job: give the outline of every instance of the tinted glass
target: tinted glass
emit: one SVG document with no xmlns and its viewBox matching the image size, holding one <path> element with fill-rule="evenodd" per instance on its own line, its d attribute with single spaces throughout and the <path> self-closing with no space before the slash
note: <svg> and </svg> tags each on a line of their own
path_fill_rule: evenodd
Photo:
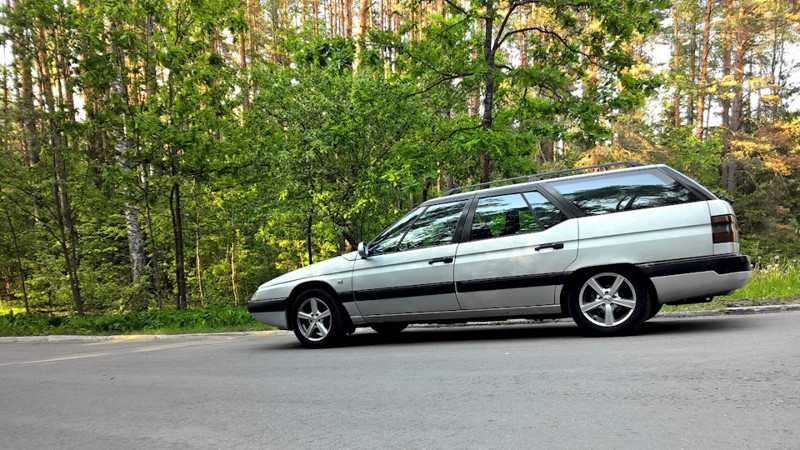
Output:
<svg viewBox="0 0 800 450">
<path fill-rule="evenodd" d="M 398 250 L 404 250 L 445 245 L 452 242 L 454 233 L 466 201 L 459 202 L 430 206 L 425 211 L 411 227 L 403 238 L 399 246 Z"/>
<path fill-rule="evenodd" d="M 657 207 L 699 201 L 697 196 L 671 178 L 659 172 L 651 171 L 626 174 L 620 174 L 561 181 L 555 181 L 548 183 L 582 210 L 586 215 L 598 215 L 616 212 Z"/>
<path fill-rule="evenodd" d="M 525 198 L 528 202 L 540 224 L 545 230 L 560 223 L 566 219 L 563 213 L 538 192 L 524 193 Z"/>
<path fill-rule="evenodd" d="M 473 220 L 470 235 L 472 241 L 484 239 L 542 231 L 543 227 L 539 223 L 520 194 L 515 194 L 486 198 L 479 200 Z"/>
<path fill-rule="evenodd" d="M 418 217 L 422 209 L 416 209 L 402 218 L 383 232 L 371 242 L 369 248 L 370 254 L 375 255 L 390 252 L 395 250 L 400 240 L 403 236 L 412 222 Z"/>
</svg>

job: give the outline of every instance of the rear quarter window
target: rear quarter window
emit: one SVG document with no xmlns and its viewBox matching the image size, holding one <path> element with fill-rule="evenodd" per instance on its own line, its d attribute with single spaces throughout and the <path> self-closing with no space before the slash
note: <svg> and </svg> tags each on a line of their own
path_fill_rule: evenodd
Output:
<svg viewBox="0 0 800 450">
<path fill-rule="evenodd" d="M 555 181 L 548 183 L 567 199 L 573 203 L 587 215 L 599 215 L 617 212 L 666 206 L 701 201 L 699 197 L 672 178 L 658 171 L 638 172 L 596 176 L 571 180 Z"/>
</svg>

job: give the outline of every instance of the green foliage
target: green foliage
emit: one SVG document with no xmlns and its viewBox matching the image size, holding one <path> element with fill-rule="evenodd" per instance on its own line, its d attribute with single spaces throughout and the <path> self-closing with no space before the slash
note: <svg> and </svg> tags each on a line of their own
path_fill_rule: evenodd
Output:
<svg viewBox="0 0 800 450">
<path fill-rule="evenodd" d="M 800 202 L 797 167 L 800 134 L 796 119 L 785 114 L 786 79 L 751 79 L 753 92 L 764 93 L 736 137 L 710 126 L 699 138 L 685 111 L 679 128 L 645 101 L 677 83 L 681 112 L 703 91 L 716 108 L 736 92 L 731 80 L 714 80 L 701 87 L 692 77 L 697 58 L 687 54 L 700 31 L 688 29 L 699 11 L 697 4 L 680 2 L 679 73 L 657 73 L 640 49 L 653 37 L 668 2 L 636 0 L 509 2 L 448 4 L 446 16 L 426 10 L 433 2 L 395 3 L 390 26 L 347 37 L 300 4 L 202 0 L 129 2 L 88 0 L 81 3 L 17 0 L 0 13 L 9 58 L 3 65 L 3 104 L 0 128 L 0 254 L 0 300 L 16 309 L 24 306 L 23 280 L 30 309 L 61 319 L 75 309 L 75 287 L 79 288 L 87 313 L 116 316 L 126 312 L 174 305 L 182 279 L 186 280 L 188 306 L 242 305 L 263 280 L 345 251 L 359 241 L 368 240 L 419 202 L 439 195 L 449 186 L 479 181 L 481 156 L 488 156 L 490 178 L 503 178 L 590 163 L 631 159 L 672 165 L 720 193 L 731 186 L 723 184 L 720 168 L 732 153 L 738 158 L 735 196 L 744 252 L 763 259 L 800 252 Z M 760 24 L 750 23 L 749 64 L 763 73 L 782 53 L 763 50 L 797 39 L 772 17 L 775 32 L 768 42 Z M 128 208 L 137 209 L 146 266 L 135 283 L 129 256 Z M 492 64 L 486 54 L 486 20 L 499 30 L 511 7 L 502 35 L 491 36 Z M 485 119 L 483 101 L 490 77 L 495 85 L 489 123 Z M 100 327 L 133 329 L 112 319 L 89 318 Z M 712 49 L 711 72 L 722 66 L 719 42 Z M 713 36 L 723 40 L 722 20 L 715 20 Z M 726 5 L 715 8 L 715 19 L 724 18 Z"/>
<path fill-rule="evenodd" d="M 775 255 L 771 258 L 756 256 L 756 266 L 751 281 L 743 288 L 736 291 L 730 296 L 724 297 L 724 299 L 758 299 L 792 297 L 800 294 L 800 265 L 797 258 L 789 259 Z"/>
<path fill-rule="evenodd" d="M 208 332 L 261 330 L 272 329 L 255 321 L 246 309 L 229 306 L 214 306 L 183 311 L 165 310 L 152 310 L 144 312 L 119 315 L 99 315 L 76 317 L 60 315 L 26 314 L 12 311 L 0 316 L 0 336 L 57 335 L 115 335 L 136 334 Z"/>
</svg>

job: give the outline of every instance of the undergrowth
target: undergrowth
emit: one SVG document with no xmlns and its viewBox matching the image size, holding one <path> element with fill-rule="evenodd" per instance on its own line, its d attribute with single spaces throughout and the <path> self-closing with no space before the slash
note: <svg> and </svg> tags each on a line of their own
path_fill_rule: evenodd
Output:
<svg viewBox="0 0 800 450">
<path fill-rule="evenodd" d="M 83 317 L 17 313 L 13 311 L 0 315 L 0 336 L 53 335 L 59 334 L 70 335 L 111 335 L 134 334 L 175 334 L 201 332 L 268 330 L 273 328 L 257 323 L 245 308 L 229 306 L 213 306 L 182 311 L 170 310 L 152 310 L 144 312 L 119 315 L 87 316 Z"/>
</svg>

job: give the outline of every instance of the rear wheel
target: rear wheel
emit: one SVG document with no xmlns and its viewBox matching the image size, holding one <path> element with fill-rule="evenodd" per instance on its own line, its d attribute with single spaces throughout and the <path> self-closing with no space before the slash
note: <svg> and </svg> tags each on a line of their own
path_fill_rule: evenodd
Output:
<svg viewBox="0 0 800 450">
<path fill-rule="evenodd" d="M 651 307 L 650 311 L 648 315 L 647 320 L 648 320 L 656 316 L 661 310 L 663 306 L 663 304 L 659 303 L 654 303 Z"/>
<path fill-rule="evenodd" d="M 636 273 L 631 270 L 623 268 L 615 268 L 603 271 L 586 273 L 573 284 L 569 292 L 568 305 L 572 318 L 581 328 L 594 334 L 605 335 L 622 334 L 636 330 L 649 316 L 651 305 L 647 289 Z"/>
<path fill-rule="evenodd" d="M 340 307 L 331 294 L 321 289 L 311 289 L 300 294 L 293 307 L 294 332 L 298 340 L 306 347 L 315 348 L 325 347 L 334 345 L 344 336 L 346 328 L 344 322 L 344 316 Z"/>
<path fill-rule="evenodd" d="M 371 328 L 375 331 L 381 334 L 390 335 L 397 334 L 404 330 L 409 325 L 406 323 L 383 323 L 371 325 Z"/>
</svg>

